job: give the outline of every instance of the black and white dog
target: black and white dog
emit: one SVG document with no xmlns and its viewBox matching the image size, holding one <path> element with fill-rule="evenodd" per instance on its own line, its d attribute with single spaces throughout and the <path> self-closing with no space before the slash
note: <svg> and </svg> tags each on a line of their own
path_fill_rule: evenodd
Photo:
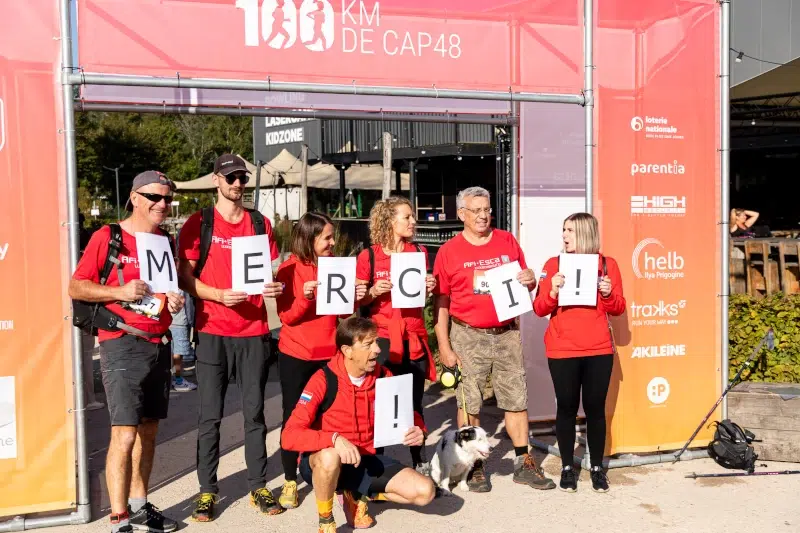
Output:
<svg viewBox="0 0 800 533">
<path fill-rule="evenodd" d="M 451 482 L 456 483 L 460 482 L 459 488 L 464 491 L 468 490 L 466 481 L 467 475 L 477 460 L 486 460 L 493 448 L 489 443 L 487 433 L 482 428 L 474 426 L 465 426 L 457 430 L 450 430 L 445 433 L 436 447 L 436 451 L 431 463 L 431 477 L 438 487 L 449 492 Z"/>
</svg>

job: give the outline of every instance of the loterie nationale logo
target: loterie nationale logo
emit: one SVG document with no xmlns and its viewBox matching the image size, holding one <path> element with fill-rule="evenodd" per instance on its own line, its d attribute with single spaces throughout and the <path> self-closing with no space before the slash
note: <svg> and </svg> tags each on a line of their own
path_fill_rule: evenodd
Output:
<svg viewBox="0 0 800 533">
<path fill-rule="evenodd" d="M 683 140 L 684 136 L 680 133 L 679 128 L 673 125 L 667 117 L 659 116 L 633 116 L 630 121 L 630 126 L 632 130 L 638 134 L 643 133 L 646 139 L 662 139 Z"/>
<path fill-rule="evenodd" d="M 391 25 L 387 20 L 381 20 L 381 5 L 379 1 L 369 2 L 365 0 L 341 0 L 341 11 L 337 14 L 329 0 L 264 0 L 259 6 L 259 0 L 236 0 L 236 8 L 243 11 L 245 46 L 257 47 L 263 44 L 276 50 L 284 50 L 301 46 L 313 52 L 323 52 L 333 49 L 338 49 L 345 53 L 364 55 L 424 57 L 438 55 L 443 58 L 458 59 L 462 53 L 460 36 L 456 33 L 415 31 Z"/>
</svg>

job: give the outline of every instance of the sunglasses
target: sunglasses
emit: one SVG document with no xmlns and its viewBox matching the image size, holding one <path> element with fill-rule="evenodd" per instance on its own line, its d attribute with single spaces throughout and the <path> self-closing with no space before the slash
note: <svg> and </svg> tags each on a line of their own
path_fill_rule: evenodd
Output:
<svg viewBox="0 0 800 533">
<path fill-rule="evenodd" d="M 171 205 L 173 199 L 173 195 L 164 195 L 152 193 L 142 193 L 137 191 L 137 195 L 138 194 L 144 197 L 148 200 L 154 203 L 158 203 L 163 200 L 164 200 L 167 206 Z"/>
<path fill-rule="evenodd" d="M 249 180 L 249 176 L 245 174 L 234 174 L 225 176 L 225 181 L 228 183 L 226 184 L 233 185 L 238 179 L 242 185 L 247 184 Z"/>
</svg>

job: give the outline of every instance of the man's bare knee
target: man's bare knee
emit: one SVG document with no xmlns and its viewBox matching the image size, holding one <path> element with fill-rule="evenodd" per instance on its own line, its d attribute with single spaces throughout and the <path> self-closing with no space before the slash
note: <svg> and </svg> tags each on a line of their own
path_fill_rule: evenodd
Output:
<svg viewBox="0 0 800 533">
<path fill-rule="evenodd" d="M 435 498 L 435 486 L 433 482 L 430 478 L 420 475 L 416 482 L 416 496 L 414 504 L 418 506 L 424 506 L 430 503 Z"/>
<path fill-rule="evenodd" d="M 129 453 L 133 449 L 137 433 L 137 426 L 113 426 L 111 433 L 111 446 L 121 451 Z"/>
<path fill-rule="evenodd" d="M 316 458 L 316 465 L 314 469 L 319 469 L 326 474 L 330 475 L 338 473 L 341 468 L 341 459 L 337 451 L 332 448 L 328 448 L 318 452 Z"/>
<path fill-rule="evenodd" d="M 140 424 L 137 428 L 140 438 L 145 441 L 154 441 L 157 435 L 159 424 L 159 420 L 145 419 Z"/>
</svg>

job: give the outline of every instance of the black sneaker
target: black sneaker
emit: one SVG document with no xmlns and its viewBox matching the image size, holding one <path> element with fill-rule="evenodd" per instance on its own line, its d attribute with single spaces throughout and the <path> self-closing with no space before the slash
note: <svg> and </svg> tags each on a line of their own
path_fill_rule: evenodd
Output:
<svg viewBox="0 0 800 533">
<path fill-rule="evenodd" d="M 194 500 L 195 506 L 191 516 L 192 520 L 199 522 L 209 522 L 215 519 L 214 509 L 215 505 L 218 501 L 217 495 L 212 493 L 202 493 Z"/>
<path fill-rule="evenodd" d="M 467 476 L 467 485 L 470 491 L 482 493 L 491 491 L 491 484 L 487 478 L 483 461 L 477 461 Z"/>
<path fill-rule="evenodd" d="M 526 454 L 515 458 L 515 467 L 513 477 L 514 482 L 520 484 L 524 484 L 536 489 L 543 490 L 549 490 L 555 488 L 555 483 L 550 479 L 545 476 L 543 470 L 536 465 L 533 456 L 529 454 Z"/>
<path fill-rule="evenodd" d="M 577 474 L 571 466 L 566 466 L 562 468 L 561 477 L 559 485 L 560 490 L 567 492 L 573 493 L 577 491 Z"/>
<path fill-rule="evenodd" d="M 608 479 L 605 473 L 601 467 L 597 466 L 591 468 L 590 475 L 592 483 L 592 487 L 594 491 L 604 493 L 609 491 Z"/>
<path fill-rule="evenodd" d="M 255 507 L 263 514 L 270 515 L 275 515 L 283 513 L 286 510 L 278 504 L 269 488 L 262 488 L 255 491 L 250 492 L 250 502 Z"/>
<path fill-rule="evenodd" d="M 121 527 L 120 527 L 117 532 L 118 533 L 132 533 L 133 529 L 131 525 L 126 525 Z M 112 531 L 113 533 L 113 528 Z"/>
<path fill-rule="evenodd" d="M 159 509 L 148 501 L 138 512 L 134 513 L 129 508 L 130 520 L 130 524 L 134 530 L 145 531 L 153 533 L 168 533 L 178 530 L 178 522 L 164 516 Z"/>
</svg>

